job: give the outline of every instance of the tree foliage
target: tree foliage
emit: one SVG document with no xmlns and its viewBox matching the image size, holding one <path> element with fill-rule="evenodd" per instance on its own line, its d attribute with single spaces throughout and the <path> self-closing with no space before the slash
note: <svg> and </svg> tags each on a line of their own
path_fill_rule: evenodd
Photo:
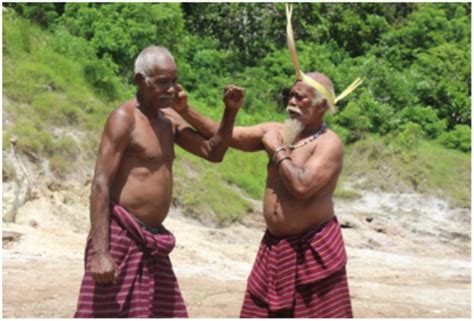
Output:
<svg viewBox="0 0 474 321">
<path fill-rule="evenodd" d="M 158 44 L 167 47 L 173 52 L 177 45 L 175 39 L 183 34 L 184 22 L 179 4 L 167 3 L 156 4 L 134 3 L 115 3 L 111 4 L 97 3 L 67 3 L 60 23 L 73 35 L 86 39 L 100 58 L 110 59 L 118 66 L 120 74 L 127 76 L 133 69 L 133 61 L 142 49 L 153 44 Z"/>
</svg>

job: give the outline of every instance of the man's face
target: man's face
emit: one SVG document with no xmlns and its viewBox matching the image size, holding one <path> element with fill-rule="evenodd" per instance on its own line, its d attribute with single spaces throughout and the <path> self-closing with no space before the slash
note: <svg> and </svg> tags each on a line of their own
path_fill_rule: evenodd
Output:
<svg viewBox="0 0 474 321">
<path fill-rule="evenodd" d="M 171 59 L 167 59 L 156 66 L 152 75 L 148 77 L 141 82 L 140 87 L 145 98 L 148 103 L 152 104 L 157 108 L 163 108 L 170 107 L 176 92 L 177 76 L 177 68 L 175 63 Z"/>
<path fill-rule="evenodd" d="M 314 99 L 316 94 L 313 88 L 307 84 L 303 83 L 302 81 L 298 81 L 293 87 L 290 93 L 290 98 L 288 104 L 288 110 L 290 118 L 298 120 L 305 126 L 313 122 L 317 117 L 319 113 L 320 107 L 319 105 L 313 105 Z"/>
</svg>

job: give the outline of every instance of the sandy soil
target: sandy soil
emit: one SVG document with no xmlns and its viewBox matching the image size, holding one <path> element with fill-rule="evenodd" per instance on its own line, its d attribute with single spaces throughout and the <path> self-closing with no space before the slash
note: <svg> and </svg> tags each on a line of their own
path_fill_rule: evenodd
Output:
<svg viewBox="0 0 474 321">
<path fill-rule="evenodd" d="M 451 209 L 441 200 L 409 194 L 367 193 L 357 201 L 338 201 L 336 208 L 341 222 L 349 256 L 348 270 L 354 315 L 361 318 L 388 317 L 457 317 L 470 318 L 471 312 L 470 210 Z M 3 316 L 28 318 L 71 317 L 74 312 L 83 270 L 83 253 L 88 225 L 86 208 L 79 204 L 88 204 L 81 200 L 65 202 L 64 195 L 52 193 L 47 198 L 41 197 L 26 204 L 19 210 L 16 224 L 3 224 L 4 241 L 3 248 Z M 191 317 L 238 317 L 248 276 L 264 229 L 262 217 L 252 215 L 242 223 L 223 228 L 207 226 L 183 216 L 178 209 L 173 209 L 164 224 L 176 235 L 177 245 L 171 257 Z M 19 232 L 19 239 L 15 241 L 5 239 L 6 233 Z"/>
</svg>

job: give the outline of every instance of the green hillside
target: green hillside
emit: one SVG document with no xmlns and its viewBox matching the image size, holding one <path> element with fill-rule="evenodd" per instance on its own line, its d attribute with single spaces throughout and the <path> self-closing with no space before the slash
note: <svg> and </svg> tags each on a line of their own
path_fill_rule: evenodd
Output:
<svg viewBox="0 0 474 321">
<path fill-rule="evenodd" d="M 46 161 L 59 182 L 82 170 L 86 176 L 91 174 L 102 127 L 109 112 L 134 94 L 132 71 L 134 58 L 143 47 L 153 43 L 168 46 L 177 59 L 181 82 L 189 93 L 191 104 L 208 116 L 219 119 L 223 109 L 222 90 L 224 85 L 234 83 L 245 87 L 247 91 L 244 107 L 236 120 L 241 126 L 272 120 L 283 121 L 286 117 L 283 111 L 292 82 L 293 73 L 285 43 L 283 4 L 114 4 L 51 4 L 8 4 L 3 14 L 3 152 L 10 150 L 12 136 L 16 139 L 17 150 L 40 168 L 41 159 Z M 360 188 L 431 193 L 451 200 L 454 205 L 470 207 L 471 117 L 470 94 L 470 4 L 349 4 L 295 4 L 295 31 L 300 59 L 304 70 L 321 70 L 333 78 L 337 93 L 356 77 L 363 76 L 366 82 L 350 98 L 342 102 L 336 115 L 328 117 L 328 123 L 346 143 L 345 165 L 337 197 L 357 198 Z M 175 198 L 188 214 L 223 224 L 240 219 L 252 208 L 248 198 L 262 199 L 267 159 L 265 153 L 246 154 L 230 150 L 222 164 L 211 165 L 177 148 L 175 168 Z M 15 180 L 17 175 L 4 157 L 3 181 Z M 344 182 L 359 182 L 350 190 L 343 190 Z M 244 17 L 261 17 L 248 20 L 245 28 L 240 28 Z"/>
</svg>

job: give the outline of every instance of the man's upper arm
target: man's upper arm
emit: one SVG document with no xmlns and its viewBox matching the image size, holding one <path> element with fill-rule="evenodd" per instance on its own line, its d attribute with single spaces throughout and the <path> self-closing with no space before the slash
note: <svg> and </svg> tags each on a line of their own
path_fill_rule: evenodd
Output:
<svg viewBox="0 0 474 321">
<path fill-rule="evenodd" d="M 265 133 L 272 130 L 278 130 L 281 128 L 281 124 L 277 123 L 264 123 L 248 127 L 235 127 L 232 136 L 231 147 L 244 151 L 252 152 L 255 151 L 263 150 L 264 146 L 262 142 L 262 139 Z"/>
<path fill-rule="evenodd" d="M 310 158 L 304 165 L 305 188 L 306 192 L 304 194 L 309 195 L 307 196 L 313 195 L 323 188 L 339 173 L 342 168 L 343 162 L 343 148 L 342 143 L 338 139 L 321 146 L 322 145 L 317 146 L 319 150 L 315 150 L 314 154 Z"/>
<path fill-rule="evenodd" d="M 134 119 L 133 114 L 121 109 L 117 109 L 111 113 L 106 123 L 102 136 L 97 159 L 94 178 L 94 181 L 100 181 L 110 186 L 118 168 L 125 149 L 129 143 L 134 124 Z"/>
</svg>

